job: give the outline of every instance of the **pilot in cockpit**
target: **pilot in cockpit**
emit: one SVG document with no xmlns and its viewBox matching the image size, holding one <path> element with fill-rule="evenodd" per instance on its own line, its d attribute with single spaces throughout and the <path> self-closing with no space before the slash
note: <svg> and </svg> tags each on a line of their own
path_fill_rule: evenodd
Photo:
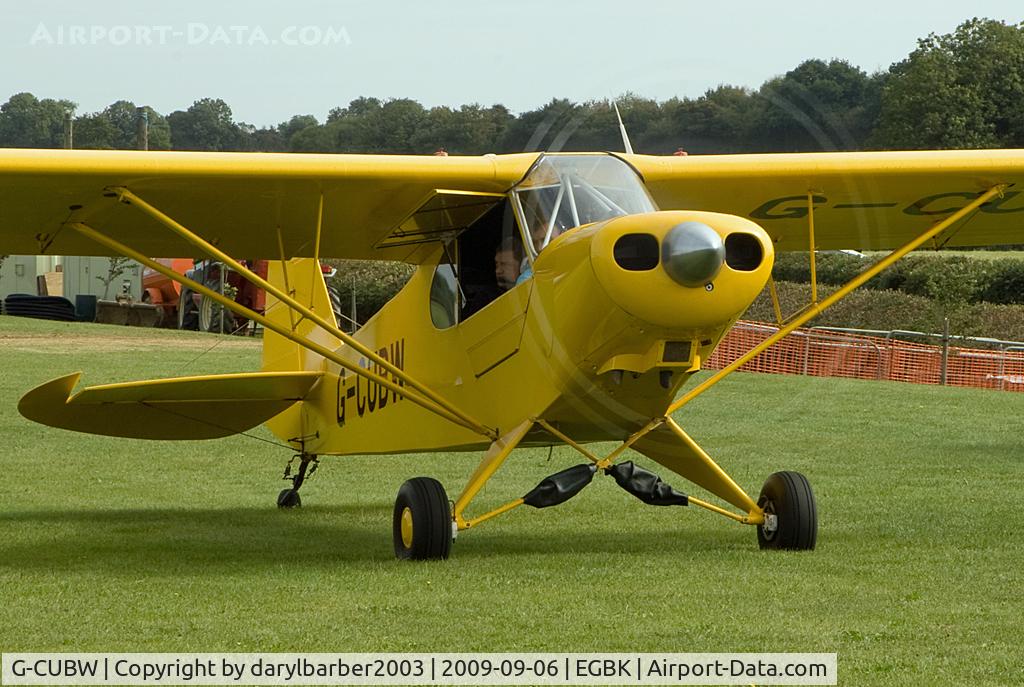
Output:
<svg viewBox="0 0 1024 687">
<path fill-rule="evenodd" d="M 520 282 L 523 254 L 521 242 L 517 237 L 510 234 L 504 237 L 495 254 L 495 276 L 498 287 L 502 292 L 507 291 Z"/>
</svg>

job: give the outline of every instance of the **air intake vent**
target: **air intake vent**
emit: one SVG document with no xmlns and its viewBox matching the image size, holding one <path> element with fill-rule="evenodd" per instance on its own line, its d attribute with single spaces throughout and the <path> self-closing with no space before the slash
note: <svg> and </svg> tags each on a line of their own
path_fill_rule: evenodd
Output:
<svg viewBox="0 0 1024 687">
<path fill-rule="evenodd" d="M 670 363 L 684 363 L 690 361 L 691 347 L 691 341 L 666 341 L 664 347 L 663 358 L 663 362 Z"/>
<path fill-rule="evenodd" d="M 624 235 L 616 241 L 613 251 L 615 261 L 622 269 L 630 271 L 648 271 L 658 266 L 660 257 L 660 250 L 657 238 L 651 234 L 634 233 Z"/>
<path fill-rule="evenodd" d="M 745 233 L 732 233 L 725 239 L 726 263 L 730 268 L 740 271 L 754 271 L 760 266 L 763 259 L 763 251 L 760 241 L 753 235 Z"/>
</svg>

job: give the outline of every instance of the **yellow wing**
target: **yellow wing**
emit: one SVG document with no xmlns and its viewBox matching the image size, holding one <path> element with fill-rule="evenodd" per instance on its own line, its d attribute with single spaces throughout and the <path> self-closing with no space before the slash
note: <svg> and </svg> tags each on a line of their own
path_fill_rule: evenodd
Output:
<svg viewBox="0 0 1024 687">
<path fill-rule="evenodd" d="M 19 412 L 26 418 L 49 426 L 101 435 L 131 438 L 185 440 L 218 438 L 242 432 L 263 423 L 305 397 L 322 374 L 318 372 L 278 372 L 274 373 L 247 373 L 163 379 L 88 387 L 72 395 L 81 373 L 64 376 L 43 384 L 25 394 L 19 402 Z"/>
<path fill-rule="evenodd" d="M 622 156 L 641 173 L 660 208 L 708 210 L 738 215 L 758 222 L 776 242 L 776 250 L 808 250 L 808 193 L 813 194 L 816 244 L 818 249 L 889 249 L 900 245 L 996 184 L 1011 184 L 1010 188 L 940 240 L 950 246 L 973 246 L 1024 243 L 1024 150 L 949 151 L 778 154 L 666 157 L 630 155 Z"/>
<path fill-rule="evenodd" d="M 374 248 L 402 226 L 429 227 L 437 217 L 446 217 L 442 225 L 473 219 L 487 208 L 465 193 L 503 193 L 523 177 L 538 154 L 469 157 L 100 151 L 26 150 L 0 150 L 0 253 L 15 254 L 110 255 L 108 250 L 63 225 L 79 219 L 147 255 L 166 257 L 195 255 L 194 248 L 139 211 L 104 193 L 109 188 L 124 187 L 231 255 L 241 258 L 279 258 L 278 227 L 287 257 L 313 256 L 319 199 L 323 193 L 322 257 L 417 261 L 417 246 L 399 240 L 382 249 Z M 427 222 L 413 216 L 423 207 Z"/>
</svg>

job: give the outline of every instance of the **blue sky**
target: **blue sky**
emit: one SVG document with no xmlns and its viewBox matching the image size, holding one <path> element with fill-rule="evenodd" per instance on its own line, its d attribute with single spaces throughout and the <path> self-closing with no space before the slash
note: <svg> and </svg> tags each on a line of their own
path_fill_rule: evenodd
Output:
<svg viewBox="0 0 1024 687">
<path fill-rule="evenodd" d="M 119 98 L 147 104 L 164 113 L 184 108 L 200 97 L 222 97 L 232 106 L 236 119 L 260 125 L 276 124 L 294 114 L 311 113 L 322 120 L 330 109 L 361 95 L 413 98 L 428 106 L 501 103 L 517 112 L 539 106 L 556 96 L 580 100 L 610 97 L 627 91 L 659 99 L 697 95 L 721 83 L 754 87 L 810 58 L 843 58 L 871 72 L 904 58 L 929 32 L 946 33 L 972 15 L 1017 22 L 1024 18 L 1021 1 L 979 0 L 969 3 L 865 1 L 857 3 L 785 2 L 708 2 L 635 0 L 572 2 L 521 0 L 499 4 L 485 1 L 383 2 L 180 0 L 173 2 L 43 0 L 31 3 L 0 3 L 0 101 L 19 91 L 77 101 L 80 113 L 98 110 Z"/>
</svg>

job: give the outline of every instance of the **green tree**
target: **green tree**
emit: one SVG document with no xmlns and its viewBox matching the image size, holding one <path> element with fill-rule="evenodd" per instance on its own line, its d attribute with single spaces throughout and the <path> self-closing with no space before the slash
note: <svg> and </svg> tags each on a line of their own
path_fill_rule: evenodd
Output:
<svg viewBox="0 0 1024 687">
<path fill-rule="evenodd" d="M 249 150 L 263 152 L 285 152 L 289 150 L 289 145 L 286 139 L 281 133 L 277 127 L 262 127 L 257 129 L 253 129 L 248 135 L 249 143 Z"/>
<path fill-rule="evenodd" d="M 351 117 L 365 117 L 376 113 L 380 111 L 382 105 L 379 99 L 371 97 L 360 97 L 351 101 L 349 105 L 345 108 L 333 108 L 329 113 L 327 122 L 330 123 L 342 118 Z"/>
<path fill-rule="evenodd" d="M 756 94 L 760 110 L 755 124 L 762 148 L 784 151 L 852 150 L 862 148 L 871 132 L 879 106 L 880 95 L 877 78 L 870 77 L 862 70 L 843 60 L 824 61 L 813 59 L 804 62 L 784 75 L 766 82 Z"/>
<path fill-rule="evenodd" d="M 0 107 L 0 146 L 7 147 L 40 148 L 62 148 L 64 141 L 64 122 L 66 113 L 75 111 L 76 104 L 67 100 L 39 99 L 30 93 L 19 93 L 14 95 Z"/>
<path fill-rule="evenodd" d="M 135 103 L 125 100 L 120 100 L 110 105 L 103 111 L 103 115 L 111 122 L 117 131 L 114 148 L 122 149 L 137 149 L 137 137 L 139 110 Z M 148 120 L 148 149 L 170 149 L 170 129 L 167 119 L 148 106 L 143 106 Z"/>
<path fill-rule="evenodd" d="M 137 135 L 139 120 L 139 108 L 131 101 L 121 100 L 113 103 L 99 113 L 92 113 L 80 116 L 75 121 L 74 147 L 79 148 L 108 149 L 136 149 L 138 144 Z M 148 120 L 148 147 L 152 150 L 170 149 L 170 131 L 166 118 L 147 106 L 143 106 Z"/>
<path fill-rule="evenodd" d="M 758 147 L 754 140 L 758 109 L 750 91 L 739 86 L 721 85 L 707 91 L 697 99 L 670 100 L 662 106 L 663 123 L 659 128 L 659 136 L 667 145 L 659 152 L 671 152 L 680 147 L 690 153 L 706 154 L 744 152 Z"/>
<path fill-rule="evenodd" d="M 624 146 L 614 108 L 617 104 L 632 145 L 637 152 L 651 152 L 648 130 L 661 120 L 661 108 L 657 102 L 628 93 L 617 97 L 614 101 L 608 100 L 589 101 L 577 107 L 572 134 L 561 148 L 565 150 L 587 151 L 594 150 L 623 151 Z"/>
<path fill-rule="evenodd" d="M 101 113 L 92 113 L 78 116 L 74 121 L 74 139 L 73 144 L 75 148 L 86 149 L 114 149 L 118 133 L 113 123 Z"/>
<path fill-rule="evenodd" d="M 311 127 L 318 127 L 319 123 L 314 115 L 295 115 L 287 121 L 278 125 L 277 131 L 286 146 L 291 146 L 294 136 L 305 129 Z"/>
<path fill-rule="evenodd" d="M 374 129 L 373 121 L 380 115 L 382 104 L 380 100 L 372 97 L 361 97 L 351 101 L 346 108 L 332 108 L 322 131 L 313 131 L 309 127 L 295 136 L 295 149 L 325 152 L 392 152 L 380 147 Z"/>
<path fill-rule="evenodd" d="M 384 103 L 379 110 L 368 117 L 369 146 L 382 152 L 395 153 L 424 153 L 421 132 L 426 128 L 427 118 L 425 109 L 417 101 L 409 99 L 393 99 Z"/>
<path fill-rule="evenodd" d="M 561 150 L 566 142 L 581 122 L 578 105 L 566 99 L 554 99 L 540 108 L 522 113 L 508 127 L 499 144 L 500 152 L 516 152 L 546 150 Z"/>
<path fill-rule="evenodd" d="M 1024 29 L 1024 24 L 1010 25 L 987 19 L 973 19 L 958 26 L 954 32 L 940 36 L 932 34 L 918 42 L 918 47 L 904 60 L 893 66 L 882 90 L 880 119 L 876 143 L 882 147 L 921 149 L 1005 147 L 1024 146 Z"/>
<path fill-rule="evenodd" d="M 483 154 L 496 151 L 498 143 L 509 123 L 514 118 L 504 106 L 498 105 L 486 108 L 478 104 L 468 104 L 456 109 L 444 106 L 432 108 L 427 112 L 425 126 L 420 131 L 415 142 L 416 148 L 424 152 L 431 152 L 442 149 L 452 154 Z"/>
<path fill-rule="evenodd" d="M 361 97 L 351 102 L 347 108 L 332 108 L 323 132 L 311 131 L 312 127 L 305 128 L 293 138 L 295 147 L 304 150 L 328 150 L 338 152 L 373 153 L 421 153 L 430 152 L 430 122 L 426 111 L 418 101 L 407 99 L 395 99 L 383 102 L 375 98 Z"/>
<path fill-rule="evenodd" d="M 174 150 L 214 151 L 227 151 L 244 150 L 246 142 L 244 133 L 239 125 L 234 122 L 231 109 L 222 99 L 205 98 L 196 101 L 187 110 L 173 112 L 167 118 Z"/>
<path fill-rule="evenodd" d="M 289 140 L 288 149 L 293 152 L 316 152 L 320 153 L 341 152 L 336 145 L 334 128 L 338 125 L 318 125 L 306 127 L 294 133 Z"/>
</svg>

